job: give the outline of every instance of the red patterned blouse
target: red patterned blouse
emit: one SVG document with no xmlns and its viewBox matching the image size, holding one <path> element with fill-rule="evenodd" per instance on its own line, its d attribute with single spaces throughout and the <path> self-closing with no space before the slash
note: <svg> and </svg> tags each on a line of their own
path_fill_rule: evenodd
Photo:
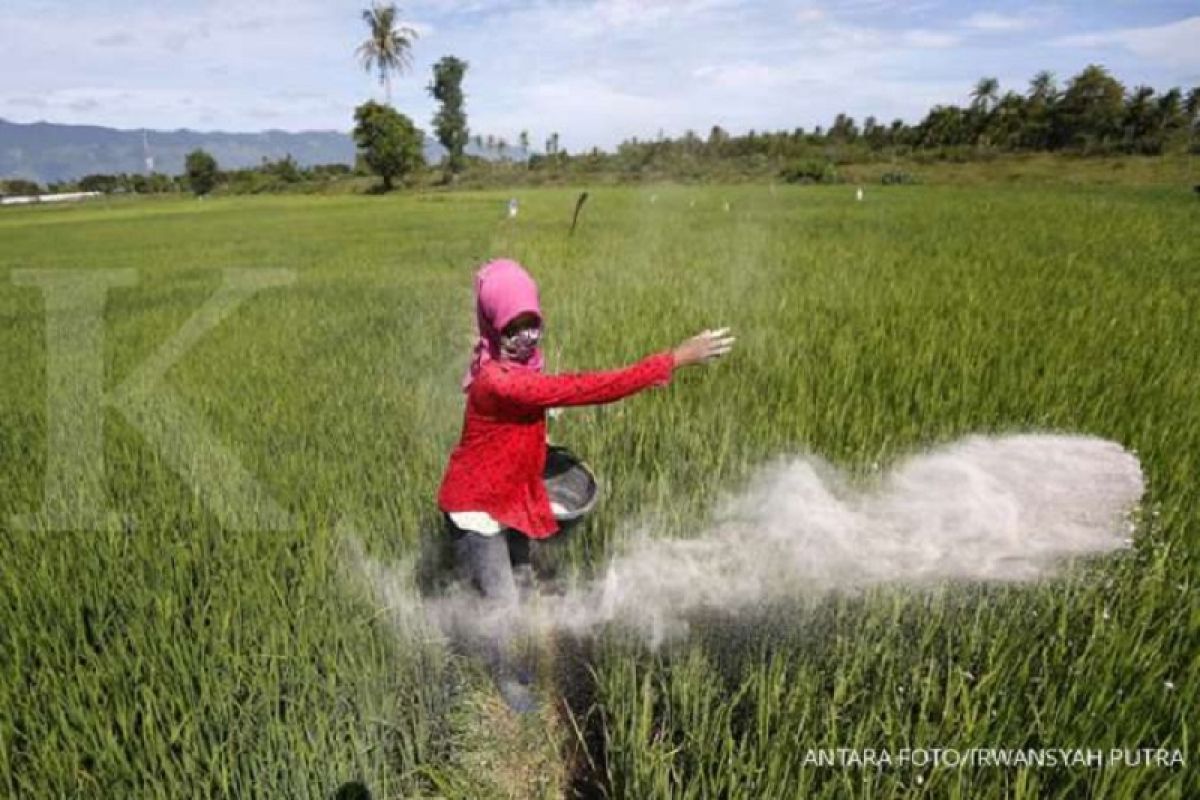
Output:
<svg viewBox="0 0 1200 800">
<path fill-rule="evenodd" d="M 503 361 L 491 361 L 485 364 L 469 387 L 461 438 L 451 454 L 438 494 L 438 507 L 445 512 L 485 511 L 502 524 L 540 540 L 558 531 L 542 478 L 546 455 L 545 411 L 549 408 L 610 403 L 650 387 L 669 385 L 675 362 L 671 350 L 655 353 L 629 366 L 615 370 L 549 375 L 527 370 L 513 369 Z"/>
</svg>

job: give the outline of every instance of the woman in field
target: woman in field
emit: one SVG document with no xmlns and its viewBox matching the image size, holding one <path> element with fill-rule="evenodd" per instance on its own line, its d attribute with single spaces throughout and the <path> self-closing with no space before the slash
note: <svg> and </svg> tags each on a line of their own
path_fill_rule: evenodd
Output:
<svg viewBox="0 0 1200 800">
<path fill-rule="evenodd" d="M 484 599 L 495 607 L 510 605 L 515 614 L 517 593 L 514 569 L 529 576 L 529 541 L 551 538 L 559 529 L 542 479 L 546 456 L 546 412 L 549 408 L 609 403 L 653 386 L 667 386 L 675 369 L 708 362 L 729 352 L 734 340 L 725 330 L 703 332 L 671 349 L 664 349 L 617 370 L 544 375 L 540 343 L 543 323 L 536 283 L 516 261 L 497 259 L 481 267 L 475 279 L 478 338 L 462 387 L 467 396 L 461 439 L 452 452 L 437 497 L 458 561 Z M 514 707 L 531 704 L 521 687 L 528 677 L 500 675 L 500 688 Z"/>
</svg>

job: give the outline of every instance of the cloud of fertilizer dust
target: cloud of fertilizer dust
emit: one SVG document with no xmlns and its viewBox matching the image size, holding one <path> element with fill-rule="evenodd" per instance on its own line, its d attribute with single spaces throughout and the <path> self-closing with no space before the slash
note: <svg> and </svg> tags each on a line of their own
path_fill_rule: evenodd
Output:
<svg viewBox="0 0 1200 800">
<path fill-rule="evenodd" d="M 520 614 L 521 625 L 588 633 L 609 622 L 640 629 L 652 645 L 686 630 L 687 614 L 714 607 L 730 613 L 767 602 L 883 583 L 926 584 L 944 581 L 1033 581 L 1053 574 L 1071 558 L 1113 551 L 1130 545 L 1133 527 L 1129 517 L 1144 491 L 1139 460 L 1115 443 L 1095 438 L 1063 435 L 1017 435 L 997 438 L 977 436 L 901 461 L 867 489 L 852 487 L 837 469 L 811 455 L 782 459 L 761 467 L 744 490 L 720 502 L 705 531 L 691 539 L 660 539 L 641 529 L 599 577 L 560 596 L 539 598 L 535 614 Z M 509 611 L 490 616 L 463 591 L 437 598 L 418 598 L 401 570 L 382 567 L 359 554 L 355 560 L 379 599 L 406 621 L 447 631 L 462 626 L 496 626 L 515 617 Z"/>
</svg>

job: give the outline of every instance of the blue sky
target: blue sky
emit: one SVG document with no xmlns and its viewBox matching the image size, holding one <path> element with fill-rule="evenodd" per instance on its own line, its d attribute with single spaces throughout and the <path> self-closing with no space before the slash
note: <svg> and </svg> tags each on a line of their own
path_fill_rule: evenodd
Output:
<svg viewBox="0 0 1200 800">
<path fill-rule="evenodd" d="M 1062 83 L 1088 63 L 1102 63 L 1129 86 L 1145 83 L 1160 89 L 1200 85 L 1200 0 L 1099 0 L 1050 3 L 1008 0 L 980 3 L 874 0 L 791 2 L 783 0 L 416 0 L 400 3 L 402 17 L 422 33 L 414 48 L 414 71 L 395 80 L 393 104 L 428 130 L 435 105 L 425 90 L 433 61 L 450 53 L 470 63 L 464 86 L 472 131 L 515 139 L 526 128 L 537 147 L 555 130 L 568 150 L 612 146 L 627 136 L 676 135 L 691 127 L 704 136 L 714 123 L 735 132 L 827 125 L 836 113 L 915 121 L 934 103 L 965 102 L 975 80 L 987 74 L 999 78 L 1002 87 L 1023 90 L 1034 71 L 1052 69 Z M 252 130 L 350 129 L 354 105 L 383 91 L 358 65 L 352 52 L 367 32 L 359 13 L 369 0 L 5 0 L 0 16 L 0 118 L 24 122 L 42 120 L 138 128 Z"/>
</svg>

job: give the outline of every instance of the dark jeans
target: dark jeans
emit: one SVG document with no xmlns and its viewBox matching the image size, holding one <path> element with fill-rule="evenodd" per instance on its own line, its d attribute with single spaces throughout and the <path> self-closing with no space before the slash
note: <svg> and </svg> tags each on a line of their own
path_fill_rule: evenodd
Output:
<svg viewBox="0 0 1200 800">
<path fill-rule="evenodd" d="M 446 513 L 443 517 L 453 544 L 456 566 L 463 578 L 467 579 L 486 600 L 500 602 L 511 602 L 517 599 L 517 589 L 513 570 L 530 566 L 530 541 L 524 534 L 509 528 L 503 528 L 498 534 L 486 535 L 458 528 Z"/>
<path fill-rule="evenodd" d="M 481 596 L 489 630 L 477 632 L 484 634 L 483 646 L 486 657 L 498 680 L 516 674 L 527 680 L 529 671 L 510 652 L 513 631 L 519 621 L 519 584 L 528 581 L 531 576 L 530 539 L 522 533 L 507 527 L 492 536 L 458 528 L 444 511 L 443 517 L 447 532 L 452 539 L 457 570 Z"/>
<path fill-rule="evenodd" d="M 517 530 L 505 527 L 495 535 L 485 535 L 459 528 L 453 522 L 447 513 L 443 511 L 443 520 L 453 544 L 456 566 L 463 578 L 469 581 L 486 601 L 509 602 L 517 598 L 519 589 L 529 588 L 534 574 L 545 578 L 547 572 L 555 572 L 544 565 L 547 547 L 559 548 L 565 544 L 571 528 L 566 527 L 548 539 L 534 540 Z"/>
</svg>

